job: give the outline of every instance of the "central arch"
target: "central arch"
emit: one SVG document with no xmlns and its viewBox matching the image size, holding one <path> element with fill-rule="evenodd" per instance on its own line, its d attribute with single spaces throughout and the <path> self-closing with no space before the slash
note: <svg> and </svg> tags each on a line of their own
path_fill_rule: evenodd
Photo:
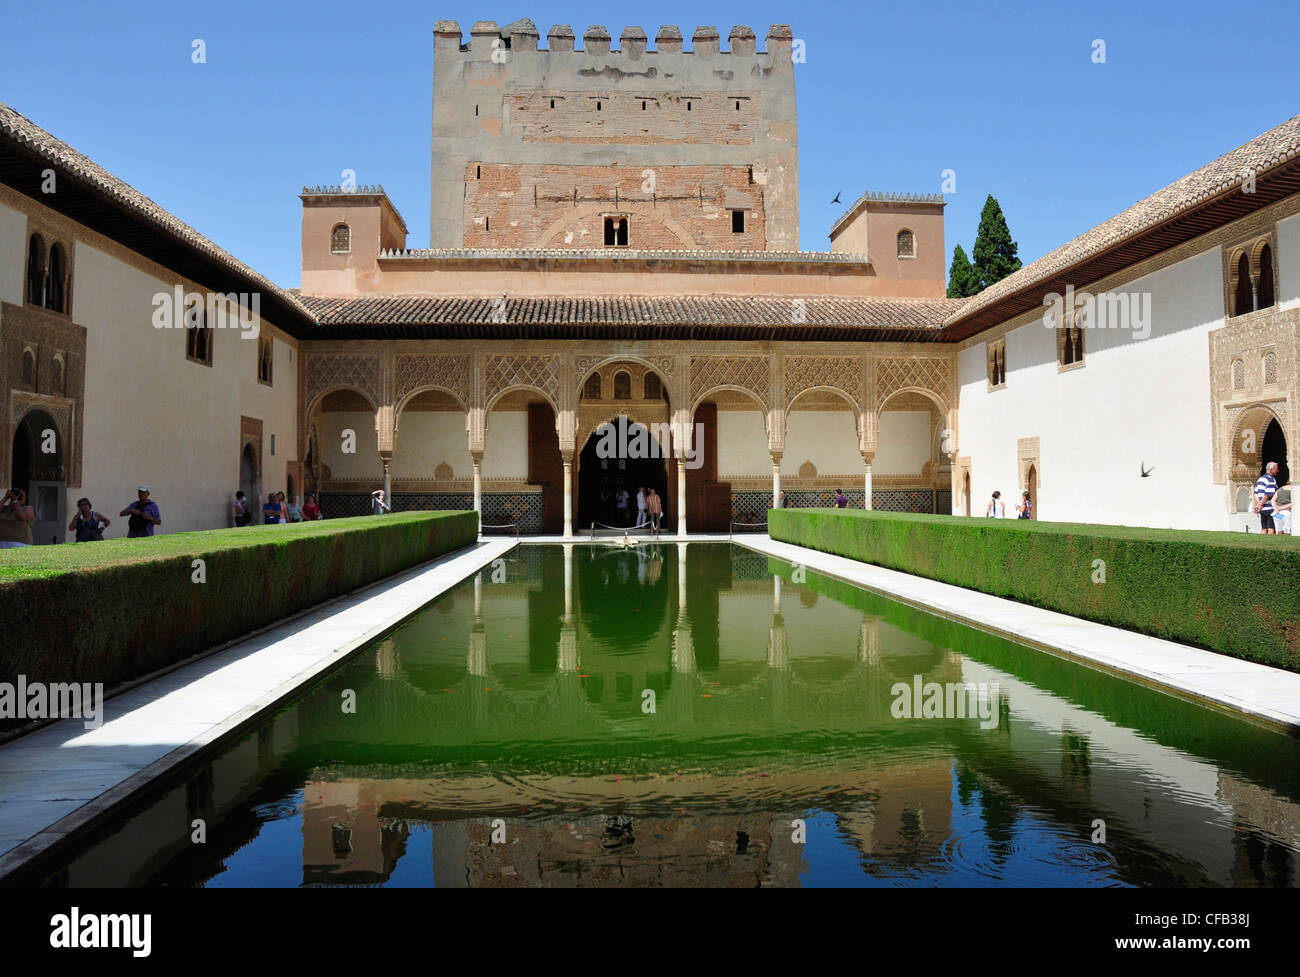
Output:
<svg viewBox="0 0 1300 977">
<path fill-rule="evenodd" d="M 663 502 L 664 517 L 661 521 L 661 529 L 667 529 L 669 478 L 667 425 L 654 424 L 650 427 L 624 414 L 619 414 L 598 425 L 583 445 L 578 457 L 577 484 L 577 525 L 579 529 L 589 529 L 593 522 L 620 528 L 633 527 L 637 516 L 636 499 L 638 488 L 653 488 Z M 616 504 L 617 494 L 622 490 L 628 493 L 627 514 L 621 516 Z"/>
</svg>

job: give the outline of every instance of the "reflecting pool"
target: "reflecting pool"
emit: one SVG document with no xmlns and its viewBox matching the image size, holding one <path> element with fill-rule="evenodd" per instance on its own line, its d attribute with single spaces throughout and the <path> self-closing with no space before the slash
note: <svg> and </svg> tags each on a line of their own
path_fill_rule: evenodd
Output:
<svg viewBox="0 0 1300 977">
<path fill-rule="evenodd" d="M 724 543 L 583 545 L 524 545 L 465 581 L 224 749 L 170 778 L 24 881 L 57 886 L 659 886 L 664 885 L 1295 886 L 1300 838 L 1300 744 L 1293 738 L 913 609 L 830 578 Z"/>
</svg>

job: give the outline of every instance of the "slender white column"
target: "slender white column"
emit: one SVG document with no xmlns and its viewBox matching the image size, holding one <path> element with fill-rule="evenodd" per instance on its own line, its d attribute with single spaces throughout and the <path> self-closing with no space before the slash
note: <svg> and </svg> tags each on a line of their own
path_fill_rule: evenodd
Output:
<svg viewBox="0 0 1300 977">
<path fill-rule="evenodd" d="M 384 500 L 389 506 L 393 506 L 390 469 L 391 471 L 391 457 L 382 457 L 383 471 L 383 480 Z"/>
<path fill-rule="evenodd" d="M 683 537 L 687 535 L 686 512 L 686 476 L 685 459 L 679 457 L 677 468 L 677 534 Z"/>
<path fill-rule="evenodd" d="M 872 468 L 870 460 L 864 463 L 864 508 L 868 510 L 873 509 L 872 500 Z"/>
<path fill-rule="evenodd" d="M 773 479 L 772 502 L 771 508 L 778 508 L 780 503 L 780 493 L 781 489 L 780 474 L 780 470 L 781 452 L 772 452 L 772 475 Z"/>
<path fill-rule="evenodd" d="M 572 462 L 566 458 L 563 462 L 563 478 L 564 482 L 563 505 L 563 534 L 566 539 L 573 537 L 572 522 Z M 569 572 L 571 565 L 567 549 L 566 552 L 566 572 Z"/>
<path fill-rule="evenodd" d="M 473 510 L 480 513 L 480 525 L 482 522 L 482 508 L 481 504 L 482 486 L 482 473 L 481 469 L 482 461 L 482 453 L 473 453 Z"/>
</svg>

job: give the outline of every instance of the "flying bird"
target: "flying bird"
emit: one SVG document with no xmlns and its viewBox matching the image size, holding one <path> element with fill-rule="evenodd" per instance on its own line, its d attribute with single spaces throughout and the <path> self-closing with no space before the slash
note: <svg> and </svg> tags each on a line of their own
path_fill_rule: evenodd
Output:
<svg viewBox="0 0 1300 977">
<path fill-rule="evenodd" d="M 841 202 L 840 198 L 842 191 L 837 193 L 831 202 L 831 204 L 837 204 Z"/>
<path fill-rule="evenodd" d="M 1154 470 L 1154 466 L 1150 469 L 1146 468 L 1144 461 L 1140 461 L 1141 478 L 1149 477 L 1150 473 Z"/>
</svg>

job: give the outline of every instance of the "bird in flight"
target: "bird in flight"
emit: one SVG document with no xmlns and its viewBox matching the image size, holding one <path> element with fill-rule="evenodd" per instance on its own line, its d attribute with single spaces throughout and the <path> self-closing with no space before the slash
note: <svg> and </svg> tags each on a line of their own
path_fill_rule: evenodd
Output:
<svg viewBox="0 0 1300 977">
<path fill-rule="evenodd" d="M 1150 473 L 1154 470 L 1154 465 L 1151 469 L 1146 468 L 1144 461 L 1140 462 L 1141 477 L 1145 478 L 1149 477 Z"/>
<path fill-rule="evenodd" d="M 841 203 L 840 198 L 842 191 L 837 193 L 831 202 L 832 204 L 836 204 Z"/>
</svg>

